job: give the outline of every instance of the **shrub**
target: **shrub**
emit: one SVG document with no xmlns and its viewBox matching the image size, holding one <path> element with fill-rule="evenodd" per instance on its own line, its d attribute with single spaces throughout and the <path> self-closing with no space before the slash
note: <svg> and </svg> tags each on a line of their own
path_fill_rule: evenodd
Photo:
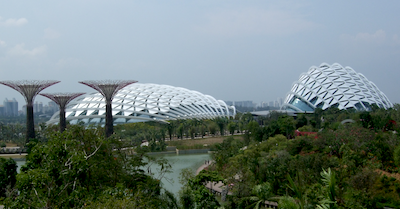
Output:
<svg viewBox="0 0 400 209">
<path fill-rule="evenodd" d="M 0 158 L 0 197 L 5 197 L 6 189 L 8 187 L 14 187 L 14 186 L 16 182 L 17 169 L 17 165 L 15 161 L 12 159 L 11 158 L 9 159 Z"/>
<path fill-rule="evenodd" d="M 314 146 L 313 148 L 312 140 L 305 136 L 303 136 L 299 137 L 295 138 L 297 139 L 291 140 L 291 144 L 290 142 L 287 147 L 287 151 L 292 155 L 296 155 L 300 153 L 301 151 L 305 152 L 313 150 Z"/>
<path fill-rule="evenodd" d="M 400 166 L 400 146 L 397 146 L 394 152 L 394 158 L 395 164 L 396 166 Z"/>
</svg>

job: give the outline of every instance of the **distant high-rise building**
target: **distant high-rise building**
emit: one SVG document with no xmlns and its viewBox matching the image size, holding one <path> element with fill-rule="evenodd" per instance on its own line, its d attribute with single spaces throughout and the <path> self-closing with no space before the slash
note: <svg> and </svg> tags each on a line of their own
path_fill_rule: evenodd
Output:
<svg viewBox="0 0 400 209">
<path fill-rule="evenodd" d="M 26 108 L 27 110 L 26 105 L 23 105 L 22 108 L 22 114 L 25 115 L 27 114 Z"/>
<path fill-rule="evenodd" d="M 47 114 L 52 115 L 59 110 L 59 108 L 57 104 L 53 101 L 48 102 L 48 105 L 45 105 L 43 108 L 43 113 Z"/>
<path fill-rule="evenodd" d="M 272 107 L 274 106 L 274 102 L 272 100 L 270 103 L 269 101 L 269 106 Z"/>
<path fill-rule="evenodd" d="M 268 107 L 268 103 L 266 102 L 261 102 L 261 107 L 264 108 Z"/>
<path fill-rule="evenodd" d="M 13 100 L 9 100 L 6 98 L 3 103 L 4 107 L 4 115 L 7 116 L 18 116 L 18 103 L 14 97 Z"/>
<path fill-rule="evenodd" d="M 229 106 L 233 106 L 234 104 L 234 102 L 230 101 L 225 101 L 225 103 Z"/>
<path fill-rule="evenodd" d="M 0 116 L 4 116 L 5 114 L 5 109 L 3 105 L 0 105 Z"/>
<path fill-rule="evenodd" d="M 33 106 L 33 112 L 36 113 L 43 113 L 43 103 L 41 102 L 37 103 L 39 102 L 35 102 Z"/>
<path fill-rule="evenodd" d="M 234 106 L 239 107 L 254 107 L 254 105 L 252 101 L 235 101 L 234 104 Z"/>
<path fill-rule="evenodd" d="M 280 107 L 280 105 L 278 101 L 274 101 L 274 107 Z"/>
<path fill-rule="evenodd" d="M 278 99 L 280 106 L 282 106 L 284 102 L 284 99 L 282 98 L 278 98 Z"/>
</svg>

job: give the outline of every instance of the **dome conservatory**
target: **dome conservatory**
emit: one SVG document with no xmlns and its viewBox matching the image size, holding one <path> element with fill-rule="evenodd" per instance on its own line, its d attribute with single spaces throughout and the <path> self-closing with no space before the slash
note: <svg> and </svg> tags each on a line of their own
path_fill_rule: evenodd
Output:
<svg viewBox="0 0 400 209">
<path fill-rule="evenodd" d="M 115 124 L 151 121 L 167 122 L 168 120 L 197 118 L 198 119 L 210 119 L 218 117 L 228 117 L 236 115 L 235 107 L 226 105 L 222 100 L 217 100 L 211 96 L 183 88 L 166 85 L 136 83 L 127 86 L 120 90 L 114 97 L 112 104 L 112 112 Z M 96 124 L 101 125 L 105 123 L 105 101 L 102 95 L 96 92 L 83 95 L 70 102 L 66 109 L 66 120 L 72 124 L 76 124 L 82 122 L 85 124 Z M 48 124 L 54 124 L 59 122 L 59 114 L 57 111 L 48 122 Z"/>
<path fill-rule="evenodd" d="M 373 104 L 386 109 L 393 106 L 384 93 L 380 91 L 376 85 L 360 73 L 356 73 L 351 67 L 343 67 L 337 63 L 330 65 L 323 63 L 318 67 L 312 66 L 307 73 L 301 74 L 299 80 L 293 83 L 291 90 L 287 95 L 281 110 L 302 111 L 312 111 L 316 108 L 326 109 L 332 106 L 341 109 L 349 109 L 353 108 L 360 111 L 367 110 L 371 110 L 371 105 Z"/>
</svg>

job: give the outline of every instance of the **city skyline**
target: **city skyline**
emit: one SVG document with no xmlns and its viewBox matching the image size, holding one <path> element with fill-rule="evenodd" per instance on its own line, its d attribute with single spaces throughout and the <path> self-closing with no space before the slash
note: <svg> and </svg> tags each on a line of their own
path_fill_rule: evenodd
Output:
<svg viewBox="0 0 400 209">
<path fill-rule="evenodd" d="M 255 102 L 251 100 L 235 101 L 223 101 L 226 102 L 228 106 L 242 107 L 252 107 L 256 108 L 273 107 L 279 107 L 282 105 L 283 101 L 284 98 L 277 98 L 274 100 L 266 100 L 259 102 Z M 52 115 L 53 114 L 58 111 L 59 108 L 55 102 L 51 100 L 45 102 L 39 101 L 35 101 L 34 104 L 34 113 L 41 113 L 52 112 Z M 21 114 L 26 114 L 25 112 L 26 104 L 24 103 L 19 102 L 14 97 L 12 100 L 16 102 L 18 105 L 17 113 L 16 117 L 17 116 Z M 7 108 L 4 104 L 0 104 L 0 108 Z M 7 100 L 11 101 L 11 99 L 6 98 L 5 98 L 4 102 Z M 3 116 L 0 113 L 0 117 Z"/>
<path fill-rule="evenodd" d="M 63 92 L 90 92 L 83 86 L 78 84 L 78 80 L 133 79 L 143 83 L 166 84 L 198 91 L 224 101 L 243 101 L 250 100 L 258 103 L 285 97 L 293 82 L 298 80 L 300 74 L 308 71 L 310 67 L 326 63 L 330 64 L 337 63 L 348 66 L 370 78 L 387 96 L 392 103 L 400 103 L 400 96 L 397 92 L 400 86 L 398 82 L 400 61 L 400 29 L 396 21 L 400 16 L 397 10 L 400 5 L 399 1 L 388 1 L 383 4 L 375 1 L 337 1 L 333 2 L 293 1 L 198 1 L 185 2 L 177 1 L 160 2 L 156 1 L 137 2 L 81 1 L 55 2 L 42 0 L 34 2 L 0 2 L 0 66 L 1 80 L 48 79 L 60 80 L 62 82 L 47 89 L 42 93 Z M 25 99 L 3 85 L 0 89 L 3 98 L 17 98 L 21 109 Z M 38 96 L 36 100 L 44 103 L 50 100 Z"/>
<path fill-rule="evenodd" d="M 22 115 L 20 114 L 26 115 L 26 104 L 20 102 L 14 98 L 11 99 L 5 98 L 1 104 L 0 102 L 0 117 L 3 116 L 17 116 Z M 52 112 L 52 115 L 53 114 L 58 111 L 59 107 L 58 109 L 56 102 L 49 100 L 51 101 L 43 102 L 39 101 L 35 101 L 33 105 L 34 105 L 33 109 L 34 113 L 41 113 Z M 11 106 L 12 104 L 11 111 L 14 113 L 10 114 L 7 110 L 11 108 L 6 106 Z"/>
</svg>

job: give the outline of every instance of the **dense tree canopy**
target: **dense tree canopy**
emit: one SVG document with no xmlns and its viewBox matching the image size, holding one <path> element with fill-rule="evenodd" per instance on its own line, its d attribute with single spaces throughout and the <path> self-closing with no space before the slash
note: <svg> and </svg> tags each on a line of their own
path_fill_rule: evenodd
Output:
<svg viewBox="0 0 400 209">
<path fill-rule="evenodd" d="M 121 149 L 127 146 L 121 141 L 114 138 L 105 139 L 102 131 L 98 129 L 85 128 L 80 126 L 70 126 L 67 131 L 60 133 L 56 132 L 49 136 L 49 141 L 44 143 L 36 142 L 31 142 L 31 152 L 27 155 L 26 164 L 21 169 L 21 173 L 16 175 L 15 192 L 8 195 L 4 203 L 10 208 L 80 208 L 85 205 L 93 207 L 103 204 L 135 205 L 135 208 L 163 208 L 168 202 L 168 192 L 162 192 L 159 179 L 155 179 L 145 173 L 145 166 L 154 159 L 148 158 L 139 153 L 130 157 Z M 162 172 L 168 170 L 170 166 L 159 160 Z M 109 199 L 115 199 L 112 204 Z"/>
<path fill-rule="evenodd" d="M 257 118 L 258 123 L 249 122 L 249 141 L 244 140 L 240 141 L 229 138 L 224 141 L 213 155 L 215 166 L 211 168 L 216 171 L 226 179 L 226 184 L 235 185 L 230 189 L 233 193 L 225 204 L 224 208 L 238 208 L 253 207 L 263 200 L 275 201 L 279 203 L 279 208 L 367 208 L 400 207 L 400 178 L 398 177 L 400 148 L 399 125 L 399 104 L 388 110 L 376 108 L 370 112 L 359 112 L 340 110 L 334 107 L 324 111 L 316 110 L 314 114 L 301 114 L 296 118 L 279 115 L 275 119 L 267 118 Z M 293 133 L 296 127 L 302 134 L 297 136 Z M 346 123 L 341 122 L 346 119 L 353 119 Z"/>
<path fill-rule="evenodd" d="M 230 119 L 222 118 L 211 120 L 180 120 L 172 121 L 168 124 L 152 123 L 134 123 L 115 126 L 115 134 L 106 141 L 101 127 L 68 126 L 64 133 L 60 133 L 53 127 L 40 127 L 36 139 L 25 146 L 29 148 L 26 164 L 17 176 L 15 161 L 0 159 L 0 202 L 10 208 L 205 208 L 263 208 L 266 201 L 278 202 L 279 208 L 367 208 L 400 207 L 400 138 L 399 133 L 400 105 L 396 104 L 394 108 L 386 110 L 375 107 L 369 112 L 360 112 L 330 108 L 326 110 L 317 109 L 311 114 L 299 114 L 295 117 L 273 112 L 266 117 L 254 117 L 248 113 L 241 113 Z M 160 181 L 145 172 L 150 163 L 157 163 L 163 171 L 167 172 L 172 168 L 165 161 L 147 157 L 143 152 L 152 151 L 164 151 L 170 140 L 197 140 L 204 137 L 231 135 L 240 133 L 239 137 L 226 136 L 223 142 L 214 146 L 216 151 L 212 155 L 214 162 L 208 169 L 195 176 L 187 171 L 182 176 L 183 187 L 177 201 L 174 195 L 162 189 Z M 225 201 L 218 200 L 204 185 L 212 181 L 223 181 L 230 193 Z M 14 135 L 13 128 L 18 131 L 17 127 L 5 125 L 1 127 L 0 136 Z M 149 147 L 139 148 L 143 141 L 149 142 Z"/>
</svg>

